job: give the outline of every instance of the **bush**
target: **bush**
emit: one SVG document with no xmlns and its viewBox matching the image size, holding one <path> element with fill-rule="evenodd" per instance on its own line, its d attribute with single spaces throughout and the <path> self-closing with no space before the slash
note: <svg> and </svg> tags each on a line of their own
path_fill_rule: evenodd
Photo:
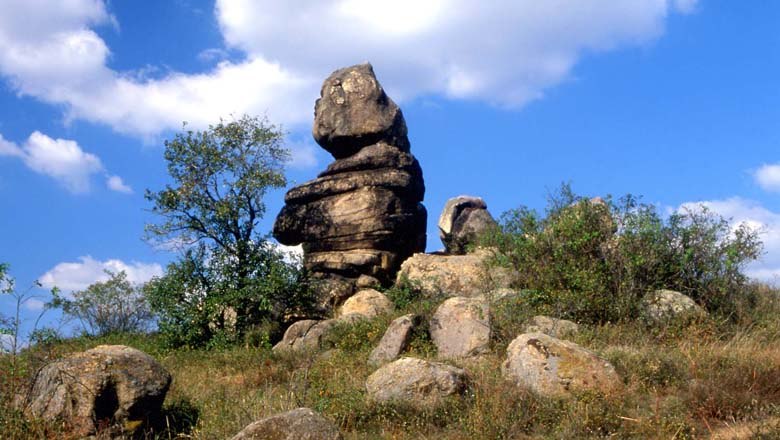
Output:
<svg viewBox="0 0 780 440">
<path fill-rule="evenodd" d="M 95 282 L 82 291 L 73 292 L 71 299 L 61 295 L 55 289 L 51 306 L 61 307 L 65 315 L 78 320 L 84 332 L 94 335 L 105 335 L 111 333 L 127 333 L 140 332 L 148 330 L 153 318 L 141 288 L 133 285 L 127 279 L 127 274 L 123 271 L 116 273 L 105 271 L 110 278 L 103 282 Z"/>
<path fill-rule="evenodd" d="M 743 294 L 749 281 L 743 272 L 745 265 L 759 257 L 762 248 L 757 232 L 742 225 L 732 231 L 727 220 L 702 207 L 672 214 L 666 221 L 658 214 L 654 206 L 641 203 L 630 194 L 615 202 L 610 198 L 589 200 L 574 194 L 568 185 L 563 185 L 560 191 L 550 197 L 548 209 L 544 217 L 525 207 L 509 211 L 501 216 L 500 230 L 482 237 L 481 244 L 498 248 L 494 263 L 515 269 L 517 279 L 514 287 L 538 292 L 534 306 L 539 311 L 585 322 L 605 322 L 636 317 L 639 300 L 648 292 L 660 288 L 676 290 L 688 295 L 711 311 L 727 316 L 734 316 L 741 301 L 749 299 Z"/>
<path fill-rule="evenodd" d="M 165 276 L 152 279 L 145 287 L 145 293 L 154 312 L 158 314 L 158 328 L 168 345 L 174 347 L 222 346 L 244 341 L 245 335 L 263 322 L 283 320 L 286 313 L 305 313 L 312 300 L 303 272 L 295 262 L 285 261 L 286 256 L 265 242 L 253 254 L 252 271 L 237 285 L 232 260 L 212 249 L 202 246 L 186 251 L 179 260 L 168 265 Z"/>
</svg>

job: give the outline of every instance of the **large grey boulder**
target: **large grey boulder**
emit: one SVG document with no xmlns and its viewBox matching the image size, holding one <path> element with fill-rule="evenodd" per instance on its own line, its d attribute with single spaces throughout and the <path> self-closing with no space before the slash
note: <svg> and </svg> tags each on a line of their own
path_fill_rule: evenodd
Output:
<svg viewBox="0 0 780 440">
<path fill-rule="evenodd" d="M 265 418 L 254 422 L 250 424 L 231 439 L 233 440 L 339 440 L 343 438 L 338 429 L 332 422 L 308 408 L 299 408 L 290 411 Z"/>
<path fill-rule="evenodd" d="M 340 69 L 332 73 L 323 83 L 320 96 L 315 105 L 315 118 L 313 128 L 313 135 L 315 140 L 338 159 L 345 158 L 357 153 L 362 147 L 384 140 L 390 141 L 402 150 L 408 149 L 407 130 L 401 110 L 387 95 L 377 79 L 371 65 L 367 63 Z"/>
<path fill-rule="evenodd" d="M 466 391 L 468 384 L 468 378 L 465 370 L 447 364 L 406 357 L 383 366 L 368 377 L 366 384 L 367 393 L 369 401 L 377 403 L 400 403 L 420 408 L 429 408 L 439 406 L 447 396 L 457 395 Z"/>
<path fill-rule="evenodd" d="M 704 317 L 708 314 L 702 307 L 697 304 L 689 297 L 679 292 L 668 290 L 656 290 L 646 295 L 641 302 L 641 314 L 650 321 L 657 324 L 661 324 L 676 320 L 684 320 Z"/>
<path fill-rule="evenodd" d="M 365 289 L 359 291 L 344 302 L 339 311 L 339 316 L 345 316 L 354 313 L 361 315 L 367 318 L 373 318 L 390 312 L 393 308 L 393 303 L 382 293 L 373 289 Z"/>
<path fill-rule="evenodd" d="M 379 343 L 371 353 L 368 360 L 371 365 L 378 365 L 395 360 L 406 348 L 412 337 L 414 329 L 420 324 L 420 317 L 413 314 L 407 314 L 393 320 L 388 327 Z"/>
<path fill-rule="evenodd" d="M 323 320 L 303 320 L 293 323 L 285 332 L 282 339 L 271 349 L 276 352 L 291 351 L 317 351 L 322 349 L 331 348 L 333 344 L 327 338 L 330 331 L 336 326 L 340 324 L 353 325 L 367 318 L 365 315 L 358 313 L 342 314 L 336 318 Z"/>
<path fill-rule="evenodd" d="M 490 309 L 487 301 L 483 298 L 454 297 L 446 300 L 439 306 L 431 319 L 430 326 L 430 333 L 440 358 L 458 358 L 475 356 L 487 352 L 489 347 L 491 333 L 490 320 Z"/>
<path fill-rule="evenodd" d="M 528 333 L 519 336 L 508 345 L 506 359 L 502 366 L 502 375 L 519 386 L 529 388 L 540 394 L 550 396 L 565 396 L 572 392 L 589 390 L 604 391 L 614 390 L 622 386 L 621 380 L 614 368 L 609 362 L 590 351 L 572 342 L 555 338 L 542 333 Z"/>
<path fill-rule="evenodd" d="M 158 415 L 171 382 L 171 375 L 152 357 L 136 349 L 120 345 L 102 345 L 86 351 L 74 354 L 45 366 L 35 376 L 30 390 L 24 401 L 24 412 L 34 417 L 50 421 L 64 421 L 72 430 L 73 437 L 84 437 L 98 433 L 105 437 L 118 437 L 126 434 L 131 435 L 148 419 Z"/>
<path fill-rule="evenodd" d="M 328 331 L 332 329 L 336 324 L 336 320 L 331 319 L 322 321 L 314 320 L 304 320 L 293 323 L 285 332 L 281 341 L 273 347 L 273 351 L 283 351 L 287 350 L 296 351 L 305 351 L 316 350 L 323 348 L 323 344 Z"/>
<path fill-rule="evenodd" d="M 425 295 L 432 296 L 473 296 L 482 295 L 494 290 L 509 287 L 512 279 L 511 272 L 507 269 L 489 266 L 489 261 L 492 255 L 491 251 L 486 249 L 479 249 L 473 253 L 465 255 L 449 255 L 417 253 L 402 263 L 397 278 L 396 283 L 407 281 L 420 288 Z"/>
<path fill-rule="evenodd" d="M 480 235 L 498 226 L 494 219 L 487 210 L 487 206 L 482 198 L 462 195 L 448 200 L 439 218 L 438 223 L 440 238 L 447 252 L 451 254 L 465 254 L 469 245 L 475 245 Z"/>
<path fill-rule="evenodd" d="M 317 279 L 325 281 L 314 286 L 319 296 L 321 312 L 325 314 L 330 312 L 354 292 L 358 281 L 367 277 L 384 285 L 391 284 L 401 263 L 412 254 L 425 250 L 427 213 L 422 203 L 425 190 L 421 166 L 409 151 L 406 125 L 401 111 L 385 93 L 368 63 L 338 70 L 324 81 L 320 98 L 315 105 L 314 138 L 323 148 L 332 153 L 336 160 L 315 179 L 290 189 L 285 197 L 285 203 L 274 224 L 273 235 L 281 244 L 292 245 L 303 244 L 305 268 Z M 350 283 L 352 289 L 333 289 L 327 279 Z"/>
</svg>

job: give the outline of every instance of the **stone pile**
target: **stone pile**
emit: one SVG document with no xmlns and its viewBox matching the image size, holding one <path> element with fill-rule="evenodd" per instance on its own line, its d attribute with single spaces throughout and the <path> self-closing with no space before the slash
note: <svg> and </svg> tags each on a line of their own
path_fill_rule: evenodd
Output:
<svg viewBox="0 0 780 440">
<path fill-rule="evenodd" d="M 320 298 L 324 310 L 330 311 L 352 294 L 355 286 L 366 287 L 391 284 L 401 263 L 414 253 L 425 249 L 427 213 L 422 203 L 425 189 L 421 167 L 410 151 L 407 129 L 401 110 L 386 94 L 376 78 L 371 64 L 362 64 L 338 70 L 325 80 L 315 107 L 313 134 L 316 141 L 336 159 L 315 179 L 293 188 L 286 194 L 285 205 L 277 217 L 273 232 L 274 237 L 282 244 L 293 245 L 303 244 L 305 266 L 315 278 L 321 279 Z"/>
</svg>

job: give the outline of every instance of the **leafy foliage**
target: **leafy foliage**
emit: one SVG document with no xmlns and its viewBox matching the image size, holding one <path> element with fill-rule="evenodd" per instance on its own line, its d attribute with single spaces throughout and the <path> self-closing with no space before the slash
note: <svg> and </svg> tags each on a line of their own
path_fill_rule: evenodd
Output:
<svg viewBox="0 0 780 440">
<path fill-rule="evenodd" d="M 126 333 L 141 332 L 148 329 L 153 319 L 153 315 L 151 311 L 141 288 L 130 283 L 125 272 L 121 271 L 117 273 L 106 271 L 109 279 L 102 282 L 95 282 L 82 291 L 73 292 L 71 299 L 55 291 L 50 306 L 60 307 L 65 315 L 77 319 L 80 323 L 84 332 L 94 335 L 104 335 L 112 333 Z"/>
<path fill-rule="evenodd" d="M 166 275 L 149 283 L 145 291 L 153 308 L 159 315 L 159 328 L 172 345 L 198 346 L 206 344 L 219 345 L 238 341 L 247 330 L 269 318 L 280 319 L 287 309 L 303 302 L 307 286 L 298 265 L 288 259 L 258 232 L 257 226 L 266 209 L 263 199 L 268 190 L 286 186 L 283 166 L 290 154 L 283 144 L 283 132 L 265 119 L 246 116 L 229 122 L 221 121 L 204 131 L 184 131 L 165 143 L 165 157 L 173 183 L 158 192 L 146 191 L 146 197 L 153 205 L 152 212 L 161 216 L 162 222 L 146 225 L 147 239 L 183 244 L 184 250 L 179 260 L 169 265 Z"/>
<path fill-rule="evenodd" d="M 304 275 L 295 262 L 284 261 L 287 257 L 267 243 L 255 247 L 250 272 L 240 288 L 235 277 L 235 261 L 220 252 L 202 245 L 186 251 L 179 260 L 168 265 L 165 276 L 152 279 L 145 285 L 145 292 L 153 310 L 159 314 L 158 327 L 170 346 L 202 346 L 207 344 L 216 345 L 239 342 L 241 336 L 253 328 L 269 320 L 281 320 L 285 312 L 291 312 L 301 305 L 309 302 L 309 292 Z"/>
<path fill-rule="evenodd" d="M 574 194 L 567 184 L 551 196 L 545 217 L 525 207 L 509 211 L 501 217 L 501 230 L 483 238 L 483 243 L 498 248 L 496 263 L 516 269 L 517 276 L 516 287 L 534 292 L 533 301 L 542 312 L 589 322 L 606 322 L 635 317 L 639 300 L 649 291 L 662 288 L 680 291 L 713 311 L 726 315 L 733 315 L 737 303 L 746 299 L 738 297 L 749 281 L 743 272 L 745 265 L 759 257 L 762 247 L 756 231 L 742 225 L 733 230 L 727 221 L 704 207 L 693 208 L 674 213 L 664 220 L 654 206 L 640 203 L 638 199 L 629 195 L 617 201 L 596 199 L 589 200 Z"/>
</svg>

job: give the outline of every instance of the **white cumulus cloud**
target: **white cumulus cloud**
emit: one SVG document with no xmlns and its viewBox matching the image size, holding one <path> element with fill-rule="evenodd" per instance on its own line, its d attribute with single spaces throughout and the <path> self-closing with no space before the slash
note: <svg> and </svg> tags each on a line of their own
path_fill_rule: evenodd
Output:
<svg viewBox="0 0 780 440">
<path fill-rule="evenodd" d="M 96 155 L 83 151 L 76 141 L 50 137 L 36 130 L 29 137 L 21 146 L 4 139 L 0 134 L 0 156 L 6 156 L 18 158 L 30 169 L 36 172 L 50 177 L 56 180 L 72 193 L 84 193 L 90 191 L 92 175 L 105 173 L 105 169 L 101 161 Z M 107 185 L 111 190 L 125 193 L 132 192 L 131 188 L 123 183 L 122 179 L 118 176 L 107 176 Z"/>
<path fill-rule="evenodd" d="M 780 192 L 780 164 L 764 164 L 754 172 L 753 176 L 756 182 L 763 189 L 767 191 Z"/>
<path fill-rule="evenodd" d="M 51 177 L 61 183 L 65 188 L 74 193 L 83 193 L 88 191 L 90 187 L 90 179 L 92 175 L 102 172 L 104 168 L 99 158 L 92 154 L 84 152 L 75 141 L 62 139 L 54 139 L 35 130 L 20 147 L 3 139 L 0 134 L 0 156 L 8 156 L 20 158 L 27 167 L 36 172 Z"/>
<path fill-rule="evenodd" d="M 168 129 L 179 129 L 183 120 L 198 128 L 234 113 L 267 114 L 273 121 L 287 125 L 308 124 L 321 80 L 335 68 L 368 60 L 374 63 L 379 76 L 393 97 L 400 100 L 431 94 L 458 99 L 474 99 L 515 108 L 542 96 L 545 90 L 567 79 L 574 65 L 588 53 L 647 44 L 661 35 L 668 15 L 694 11 L 696 0 L 498 0 L 487 2 L 464 0 L 306 0 L 291 2 L 268 0 L 217 0 L 214 11 L 227 47 L 244 53 L 243 61 L 222 61 L 208 71 L 192 74 L 173 72 L 157 78 L 146 78 L 107 67 L 111 49 L 94 30 L 96 26 L 118 26 L 101 0 L 72 0 L 65 2 L 6 0 L 0 20 L 0 72 L 17 92 L 65 108 L 66 117 L 107 124 L 117 131 L 151 139 Z M 201 55 L 206 60 L 223 53 L 220 48 L 207 48 Z"/>
<path fill-rule="evenodd" d="M 749 200 L 738 197 L 732 197 L 727 199 L 685 203 L 680 208 L 694 209 L 702 205 L 727 219 L 731 220 L 732 228 L 741 225 L 745 225 L 756 231 L 760 231 L 760 237 L 764 245 L 764 255 L 760 260 L 750 265 L 747 269 L 747 274 L 752 277 L 767 282 L 780 282 L 780 213 L 769 210 L 757 201 Z"/>
<path fill-rule="evenodd" d="M 112 190 L 118 192 L 128 194 L 132 194 L 133 192 L 132 188 L 128 185 L 124 183 L 123 179 L 120 176 L 112 175 L 107 178 L 106 183 L 107 187 Z"/>
<path fill-rule="evenodd" d="M 102 261 L 97 260 L 88 255 L 77 258 L 77 262 L 63 262 L 58 264 L 39 277 L 40 283 L 47 288 L 57 287 L 65 292 L 81 290 L 96 282 L 108 280 L 109 276 L 105 271 L 116 273 L 123 271 L 127 274 L 127 279 L 132 283 L 139 284 L 147 281 L 156 276 L 160 276 L 164 273 L 162 266 L 156 263 L 145 263 L 134 261 L 127 263 L 121 260 L 113 259 Z"/>
</svg>

